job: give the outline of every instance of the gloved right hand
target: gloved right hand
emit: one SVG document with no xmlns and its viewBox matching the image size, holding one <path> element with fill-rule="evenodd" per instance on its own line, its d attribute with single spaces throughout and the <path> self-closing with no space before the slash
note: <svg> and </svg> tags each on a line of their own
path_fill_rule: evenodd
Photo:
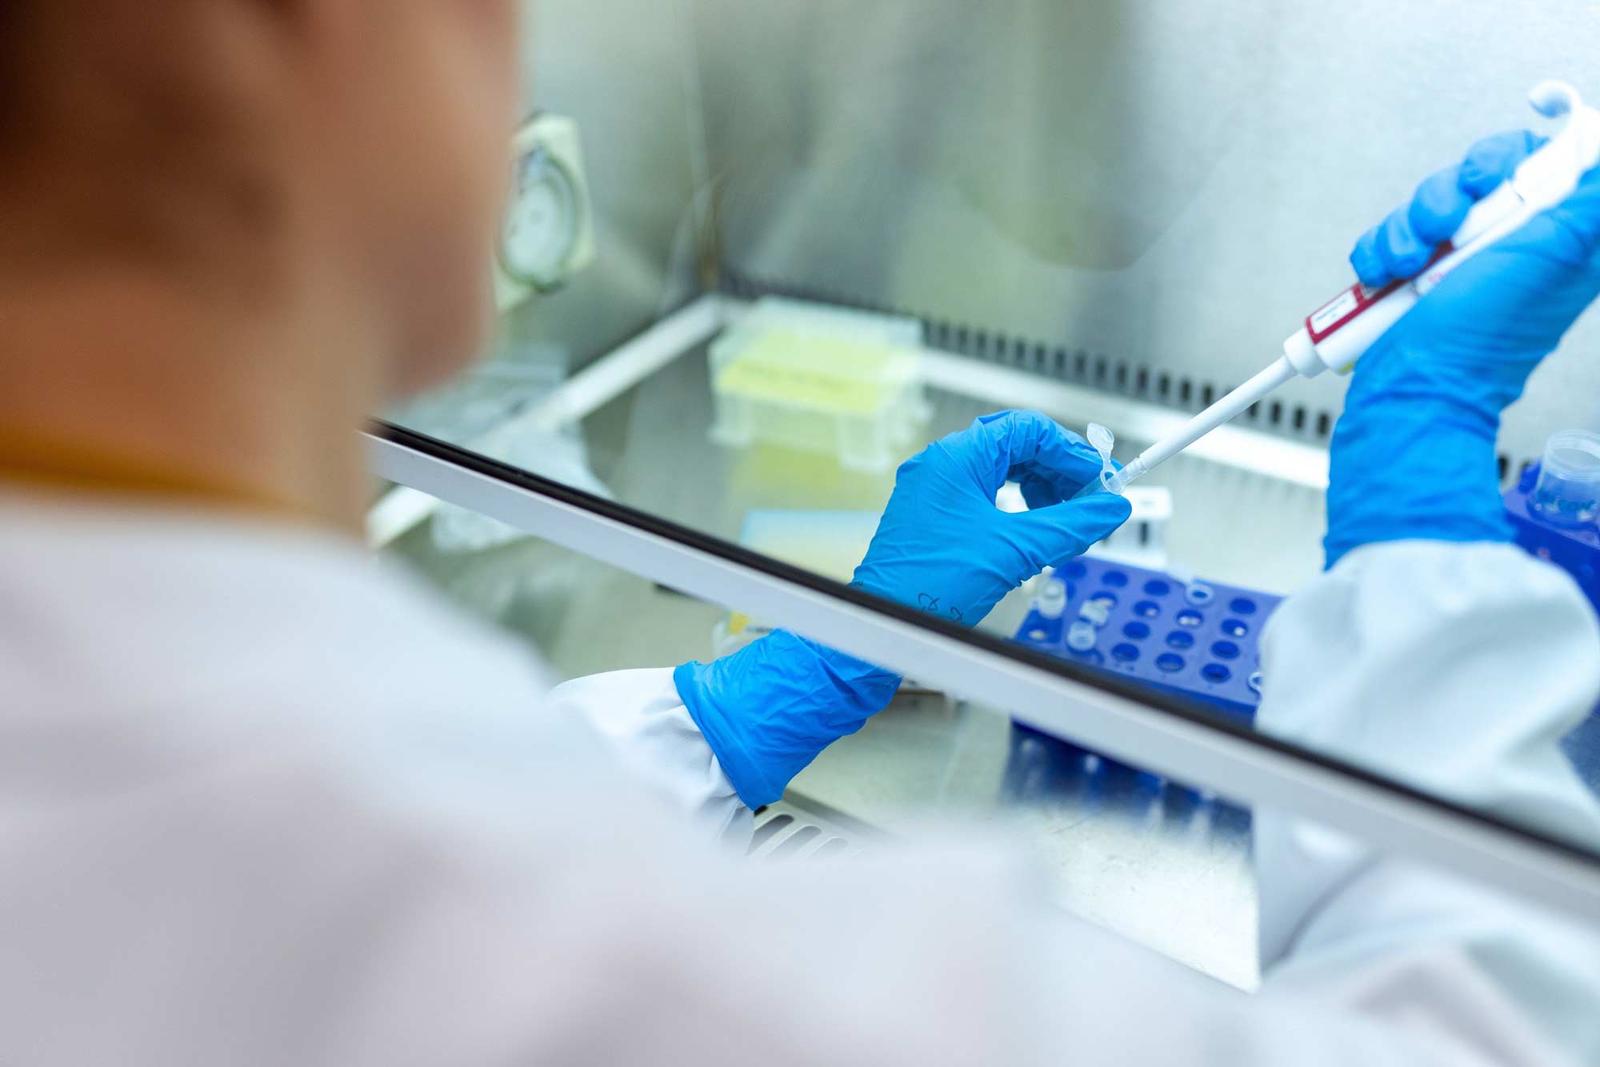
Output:
<svg viewBox="0 0 1600 1067">
<path fill-rule="evenodd" d="M 1600 175 L 1592 171 L 1568 200 L 1461 264 L 1374 345 L 1358 364 L 1332 442 L 1326 549 L 1328 567 L 1360 545 L 1395 540 L 1509 541 L 1513 535 L 1499 493 L 1496 441 L 1502 410 L 1519 397 L 1531 372 L 1600 293 Z M 1419 274 L 1440 244 L 1458 229 L 1473 204 L 1499 186 L 1542 139 L 1521 131 L 1492 137 L 1475 144 L 1462 163 L 1424 180 L 1411 202 L 1361 238 L 1350 258 L 1363 285 L 1375 288 Z"/>
</svg>

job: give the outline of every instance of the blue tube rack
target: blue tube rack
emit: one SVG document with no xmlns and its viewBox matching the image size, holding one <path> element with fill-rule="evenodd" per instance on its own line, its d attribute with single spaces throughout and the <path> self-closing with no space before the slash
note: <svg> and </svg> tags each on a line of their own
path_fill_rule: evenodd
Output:
<svg viewBox="0 0 1600 1067">
<path fill-rule="evenodd" d="M 1600 526 L 1563 527 L 1549 522 L 1529 506 L 1539 476 L 1540 464 L 1534 464 L 1525 470 L 1515 484 L 1504 495 L 1505 504 L 1513 525 L 1517 544 L 1530 554 L 1558 566 L 1570 574 L 1596 610 L 1600 614 Z M 1590 787 L 1600 794 L 1600 707 L 1563 741 L 1568 756 Z"/>
<path fill-rule="evenodd" d="M 1259 703 L 1259 638 L 1264 625 L 1283 598 L 1247 588 L 1209 582 L 1195 582 L 1205 595 L 1189 596 L 1185 585 L 1166 573 L 1095 557 L 1082 557 L 1056 572 L 1067 585 L 1067 608 L 1060 619 L 1047 619 L 1034 608 L 1023 623 L 1015 639 L 1033 648 L 1139 682 L 1145 686 L 1208 704 L 1229 715 L 1251 719 Z M 1077 653 L 1066 645 L 1067 630 L 1089 600 L 1100 600 L 1110 607 L 1106 624 L 1098 629 L 1095 648 Z"/>
<path fill-rule="evenodd" d="M 1056 571 L 1067 587 L 1066 607 L 1060 619 L 1045 618 L 1035 607 L 1022 623 L 1015 639 L 1029 647 L 1215 708 L 1222 714 L 1250 723 L 1259 704 L 1259 641 L 1263 626 L 1283 598 L 1245 587 L 1202 581 L 1189 586 L 1167 573 L 1096 557 L 1082 557 Z M 1169 791 L 1179 803 L 1208 799 L 1184 785 L 1168 790 L 1168 782 L 1014 721 L 1004 787 L 1008 798 L 1038 799 L 1071 793 L 1150 801 Z M 1093 648 L 1080 653 L 1066 644 L 1068 630 L 1086 603 L 1098 599 L 1106 605 L 1107 616 Z M 1247 825 L 1248 818 L 1241 809 L 1220 805 L 1219 824 Z"/>
<path fill-rule="evenodd" d="M 1057 572 L 1067 582 L 1068 600 L 1062 619 L 1050 620 L 1031 610 L 1015 639 L 1047 653 L 1117 674 L 1151 688 L 1210 705 L 1225 714 L 1252 722 L 1261 697 L 1248 681 L 1257 668 L 1261 628 L 1283 598 L 1241 587 L 1205 582 L 1213 593 L 1207 604 L 1189 604 L 1182 585 L 1169 574 L 1086 556 Z M 1156 794 L 1166 786 L 1158 777 L 1128 767 L 1015 722 L 1004 787 L 1009 796 L 1033 798 L 1100 786 L 1099 779 L 1128 778 L 1133 793 Z M 1600 614 L 1600 526 L 1569 528 L 1549 523 L 1529 506 L 1540 468 L 1533 464 L 1503 496 L 1520 548 L 1569 572 Z M 1600 794 L 1600 710 L 1564 740 L 1564 749 L 1582 778 Z M 1112 600 L 1107 624 L 1099 630 L 1095 649 L 1077 654 L 1065 645 L 1066 632 L 1086 601 L 1098 596 Z"/>
</svg>

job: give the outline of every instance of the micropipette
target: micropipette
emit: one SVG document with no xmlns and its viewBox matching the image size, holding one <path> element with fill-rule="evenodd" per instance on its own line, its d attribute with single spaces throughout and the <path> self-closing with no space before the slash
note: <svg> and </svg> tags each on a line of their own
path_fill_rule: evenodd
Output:
<svg viewBox="0 0 1600 1067">
<path fill-rule="evenodd" d="M 1533 88 L 1529 100 L 1536 111 L 1549 118 L 1566 117 L 1565 125 L 1544 146 L 1524 160 L 1509 179 L 1473 207 L 1458 230 L 1417 277 L 1372 290 L 1358 283 L 1307 316 L 1303 327 L 1283 343 L 1283 355 L 1259 373 L 1192 418 L 1186 425 L 1151 446 L 1119 471 L 1104 472 L 1101 482 L 1116 493 L 1216 428 L 1223 425 L 1295 377 L 1313 378 L 1325 371 L 1345 372 L 1392 326 L 1455 267 L 1542 212 L 1566 200 L 1585 174 L 1600 163 L 1600 111 L 1584 105 L 1575 89 L 1562 81 L 1546 81 Z"/>
</svg>

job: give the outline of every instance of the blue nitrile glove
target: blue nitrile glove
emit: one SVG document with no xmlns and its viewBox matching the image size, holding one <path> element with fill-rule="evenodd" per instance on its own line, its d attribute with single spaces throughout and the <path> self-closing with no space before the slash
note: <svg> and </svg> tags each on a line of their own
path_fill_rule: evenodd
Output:
<svg viewBox="0 0 1600 1067">
<path fill-rule="evenodd" d="M 980 621 L 1004 595 L 1048 565 L 1064 562 L 1119 527 L 1131 510 L 1124 498 L 1100 491 L 1073 499 L 1101 470 L 1099 455 L 1081 439 L 1035 413 L 1009 412 L 978 419 L 971 428 L 932 445 L 898 469 L 896 487 L 877 532 L 852 584 L 869 592 L 969 625 Z M 687 663 L 673 673 L 677 690 L 742 801 L 752 808 L 778 800 L 788 782 L 831 742 L 856 731 L 891 700 L 901 680 L 897 675 L 787 632 L 777 631 L 714 663 Z M 1032 512 L 1003 514 L 993 500 L 1006 480 L 1019 480 Z"/>
<path fill-rule="evenodd" d="M 1087 485 L 1098 485 L 1101 457 L 1087 442 L 1039 413 L 1012 411 L 978 418 L 969 429 L 936 442 L 899 468 L 895 490 L 863 563 L 857 568 L 852 585 L 965 625 L 976 625 L 1007 594 L 1048 566 L 1064 563 L 1125 523 L 1131 510 L 1126 498 L 1100 490 L 1075 497 Z M 1019 483 L 1030 511 L 1012 514 L 995 508 L 995 496 L 1008 479 Z"/>
<path fill-rule="evenodd" d="M 709 663 L 690 662 L 676 668 L 673 678 L 677 691 L 742 802 L 753 809 L 780 799 L 789 781 L 833 741 L 858 731 L 868 719 L 890 703 L 900 683 L 900 676 L 780 629 L 762 637 L 743 649 Z"/>
<path fill-rule="evenodd" d="M 1357 365 L 1332 442 L 1326 549 L 1328 567 L 1360 545 L 1397 540 L 1511 541 L 1512 533 L 1499 492 L 1496 447 L 1501 411 L 1520 396 L 1529 375 L 1600 291 L 1600 178 L 1592 171 L 1570 198 L 1456 268 L 1373 346 Z M 1472 147 L 1462 165 L 1435 174 L 1420 185 L 1411 203 L 1361 238 L 1350 258 L 1362 283 L 1373 288 L 1420 273 L 1437 246 L 1456 231 L 1472 205 L 1499 185 L 1542 140 L 1529 132 L 1493 136 Z"/>
</svg>

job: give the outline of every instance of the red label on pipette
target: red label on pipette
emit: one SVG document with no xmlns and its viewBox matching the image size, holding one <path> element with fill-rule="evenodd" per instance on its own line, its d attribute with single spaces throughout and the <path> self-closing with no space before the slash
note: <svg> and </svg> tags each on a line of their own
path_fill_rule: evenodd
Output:
<svg viewBox="0 0 1600 1067">
<path fill-rule="evenodd" d="M 1374 291 L 1358 283 L 1311 314 L 1305 321 L 1306 330 L 1314 344 L 1319 344 L 1357 317 L 1369 307 L 1405 284 L 1402 280 Z"/>
<path fill-rule="evenodd" d="M 1369 308 L 1411 281 L 1413 279 L 1399 279 L 1379 289 L 1371 289 L 1359 283 L 1346 290 L 1306 318 L 1305 327 L 1313 343 L 1318 344 L 1358 317 Z M 1426 277 L 1432 268 L 1455 250 L 1454 245 L 1447 240 L 1437 248 L 1416 278 Z"/>
</svg>

